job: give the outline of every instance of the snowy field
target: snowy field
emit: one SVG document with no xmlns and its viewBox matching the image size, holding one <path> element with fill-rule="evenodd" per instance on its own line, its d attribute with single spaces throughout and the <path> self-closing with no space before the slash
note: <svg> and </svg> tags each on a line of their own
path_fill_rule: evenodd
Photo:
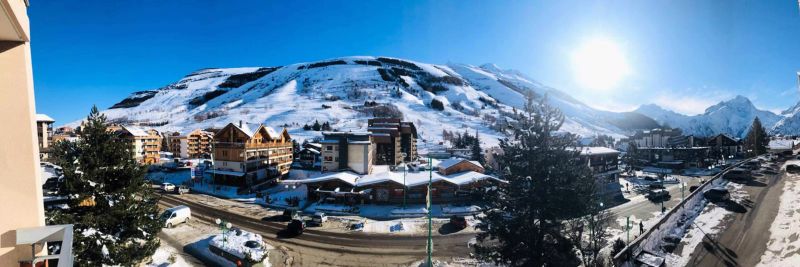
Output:
<svg viewBox="0 0 800 267">
<path fill-rule="evenodd" d="M 780 199 L 778 214 L 770 227 L 770 239 L 767 244 L 767 249 L 765 253 L 762 257 L 758 266 L 800 266 L 800 227 L 800 205 L 800 175 L 787 173 L 787 178 Z M 785 164 L 800 164 L 799 160 L 790 160 Z"/>
</svg>

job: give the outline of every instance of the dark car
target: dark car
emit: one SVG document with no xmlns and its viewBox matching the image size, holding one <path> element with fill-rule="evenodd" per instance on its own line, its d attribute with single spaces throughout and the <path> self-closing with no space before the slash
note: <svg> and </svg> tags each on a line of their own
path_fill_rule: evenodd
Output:
<svg viewBox="0 0 800 267">
<path fill-rule="evenodd" d="M 699 186 L 697 185 L 693 185 L 689 187 L 689 192 L 693 192 L 699 188 Z"/>
<path fill-rule="evenodd" d="M 297 219 L 292 219 L 287 226 L 287 231 L 295 235 L 301 235 L 306 227 L 306 226 L 304 221 Z"/>
<path fill-rule="evenodd" d="M 656 189 L 658 190 L 650 190 L 647 195 L 646 198 L 652 201 L 664 200 L 669 198 L 670 196 L 669 192 L 665 190 L 661 189 Z"/>
<path fill-rule="evenodd" d="M 739 168 L 735 168 L 731 170 L 730 170 L 724 174 L 723 178 L 730 180 L 743 180 L 750 179 L 752 175 L 750 170 L 748 169 Z"/>
<path fill-rule="evenodd" d="M 454 215 L 450 217 L 449 223 L 459 230 L 463 229 L 467 227 L 467 223 L 465 218 L 462 216 Z"/>
<path fill-rule="evenodd" d="M 280 217 L 280 219 L 283 221 L 289 221 L 294 219 L 298 216 L 297 211 L 298 210 L 290 209 L 285 209 Z"/>
<path fill-rule="evenodd" d="M 717 202 L 726 201 L 730 199 L 730 194 L 728 190 L 724 188 L 712 188 L 704 192 L 703 191 L 703 196 L 711 201 Z"/>
<path fill-rule="evenodd" d="M 790 173 L 800 173 L 800 165 L 794 164 L 788 164 L 786 167 L 786 171 Z"/>
<path fill-rule="evenodd" d="M 665 189 L 665 187 L 662 182 L 656 182 L 658 183 L 653 183 L 648 186 L 651 189 Z"/>
</svg>

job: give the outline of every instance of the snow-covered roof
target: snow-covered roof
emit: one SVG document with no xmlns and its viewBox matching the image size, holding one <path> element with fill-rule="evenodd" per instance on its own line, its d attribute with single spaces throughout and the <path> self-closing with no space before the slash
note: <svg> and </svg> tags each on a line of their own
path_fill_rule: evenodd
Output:
<svg viewBox="0 0 800 267">
<path fill-rule="evenodd" d="M 132 135 L 134 136 L 141 137 L 147 136 L 149 135 L 146 130 L 136 126 L 125 125 L 121 126 L 121 127 Z"/>
<path fill-rule="evenodd" d="M 394 171 L 389 170 L 388 165 L 379 165 L 373 167 L 373 173 L 361 176 L 352 172 L 347 171 L 343 172 L 328 173 L 301 180 L 287 180 L 283 183 L 292 183 L 299 184 L 312 183 L 335 180 L 340 180 L 356 187 L 361 187 L 386 182 L 393 182 L 399 184 L 404 184 L 404 172 L 396 170 Z M 463 185 L 482 180 L 490 179 L 504 183 L 507 181 L 486 174 L 470 171 L 447 175 L 442 175 L 437 172 L 419 171 L 410 171 L 405 173 L 405 186 L 412 187 L 428 184 L 429 179 L 433 182 L 443 181 L 458 185 Z"/>
<path fill-rule="evenodd" d="M 770 140 L 768 147 L 771 149 L 783 149 L 788 150 L 792 149 L 794 144 L 794 140 L 780 139 L 776 139 L 778 140 Z"/>
<path fill-rule="evenodd" d="M 280 137 L 280 135 L 276 132 L 274 128 L 266 126 L 264 126 L 264 128 L 272 139 L 279 139 Z"/>
<path fill-rule="evenodd" d="M 466 159 L 460 158 L 448 158 L 450 159 L 443 160 L 438 163 L 437 167 L 445 169 L 449 168 L 459 163 L 464 162 L 468 162 L 479 167 L 483 168 L 483 167 L 479 162 L 475 161 L 471 161 Z"/>
<path fill-rule="evenodd" d="M 354 185 L 359 177 L 357 174 L 350 172 L 335 172 L 331 173 L 324 173 L 320 175 L 313 176 L 310 178 L 299 180 L 289 180 L 283 181 L 286 183 L 312 183 L 328 181 L 335 180 L 340 180 L 349 184 Z"/>
<path fill-rule="evenodd" d="M 583 155 L 596 155 L 609 154 L 620 153 L 620 152 L 614 149 L 609 148 L 605 147 L 581 147 L 581 151 L 580 154 Z"/>
<path fill-rule="evenodd" d="M 300 151 L 302 152 L 303 151 L 308 151 L 315 154 L 320 154 L 320 151 L 318 149 L 312 148 L 304 148 Z"/>
<path fill-rule="evenodd" d="M 43 114 L 36 114 L 36 118 L 35 116 L 37 122 L 54 122 L 55 120 L 48 116 L 49 115 Z"/>
</svg>

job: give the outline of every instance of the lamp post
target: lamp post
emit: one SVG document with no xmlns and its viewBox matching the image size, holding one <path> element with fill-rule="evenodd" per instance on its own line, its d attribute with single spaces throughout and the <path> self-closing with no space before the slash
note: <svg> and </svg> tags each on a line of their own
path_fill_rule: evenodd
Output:
<svg viewBox="0 0 800 267">
<path fill-rule="evenodd" d="M 229 222 L 227 222 L 219 218 L 218 217 L 215 221 L 215 223 L 219 226 L 223 236 L 223 247 L 227 246 L 226 245 L 227 239 L 227 234 L 226 234 L 230 229 L 232 226 L 233 225 Z"/>
</svg>

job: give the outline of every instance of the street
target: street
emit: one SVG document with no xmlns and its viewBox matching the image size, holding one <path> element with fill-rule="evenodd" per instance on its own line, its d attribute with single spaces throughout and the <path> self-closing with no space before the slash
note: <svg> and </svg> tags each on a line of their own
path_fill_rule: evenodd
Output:
<svg viewBox="0 0 800 267">
<path fill-rule="evenodd" d="M 204 228 L 213 230 L 215 226 L 214 219 L 221 218 L 230 222 L 237 227 L 260 234 L 272 245 L 276 247 L 279 255 L 270 256 L 270 261 L 277 266 L 286 265 L 306 266 L 311 265 L 365 266 L 374 266 L 378 263 L 382 266 L 408 265 L 425 257 L 426 253 L 426 236 L 416 236 L 380 234 L 371 234 L 356 232 L 340 233 L 316 230 L 309 228 L 302 235 L 292 238 L 279 237 L 278 233 L 285 229 L 285 223 L 264 220 L 263 214 L 243 214 L 231 211 L 224 207 L 212 207 L 201 203 L 184 200 L 186 196 L 164 195 L 161 200 L 162 206 L 170 206 L 185 205 L 191 207 L 193 219 L 190 223 L 192 227 L 203 227 L 196 224 L 205 224 Z M 467 258 L 470 252 L 467 243 L 475 234 L 469 233 L 457 233 L 446 235 L 442 235 L 435 231 L 433 239 L 434 245 L 434 258 L 448 261 L 457 258 Z"/>
<path fill-rule="evenodd" d="M 756 266 L 767 249 L 767 244 L 770 239 L 770 228 L 778 213 L 778 208 L 784 184 L 790 176 L 781 170 L 778 174 L 770 174 L 766 173 L 762 176 L 754 176 L 754 180 L 743 185 L 750 198 L 743 200 L 741 204 L 745 209 L 738 212 L 734 212 L 731 218 L 726 218 L 723 223 L 721 232 L 715 235 L 706 235 L 701 245 L 696 247 L 687 266 Z"/>
</svg>

